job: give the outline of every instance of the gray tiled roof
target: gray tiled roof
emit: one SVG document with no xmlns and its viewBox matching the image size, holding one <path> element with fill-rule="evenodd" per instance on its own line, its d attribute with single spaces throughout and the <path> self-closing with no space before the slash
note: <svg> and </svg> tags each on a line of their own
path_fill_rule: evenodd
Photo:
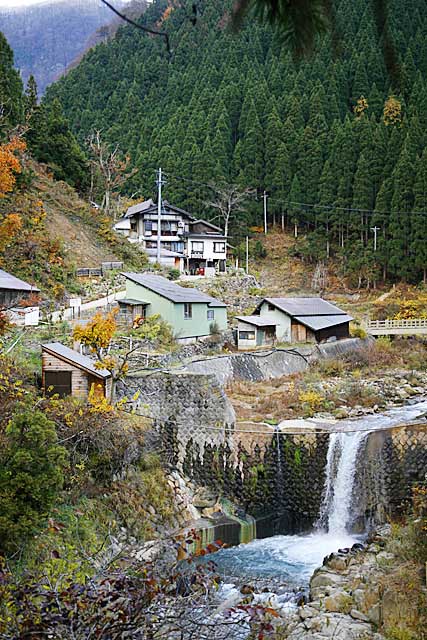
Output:
<svg viewBox="0 0 427 640">
<path fill-rule="evenodd" d="M 258 307 L 259 308 L 264 300 L 293 317 L 298 316 L 315 316 L 338 315 L 344 314 L 346 313 L 331 303 L 318 297 L 297 297 L 295 298 L 265 298 Z"/>
<path fill-rule="evenodd" d="M 157 213 L 157 205 L 151 198 L 147 200 L 132 206 L 128 208 L 124 217 L 125 218 L 133 217 L 135 215 L 139 213 L 146 213 L 148 212 L 153 213 Z M 170 214 L 171 213 L 179 214 L 187 218 L 191 221 L 193 221 L 194 217 L 186 211 L 178 207 L 169 204 L 166 200 L 162 200 L 162 213 Z"/>
<path fill-rule="evenodd" d="M 252 325 L 261 327 L 264 326 L 276 326 L 280 324 L 280 322 L 264 316 L 251 315 L 253 316 L 236 316 L 236 319 L 240 321 L 245 322 Z"/>
<path fill-rule="evenodd" d="M 190 288 L 182 287 L 172 282 L 161 276 L 141 273 L 123 273 L 125 277 L 146 288 L 175 303 L 206 303 L 210 306 L 215 307 L 225 307 L 226 305 L 222 302 L 194 288 Z"/>
<path fill-rule="evenodd" d="M 83 369 L 92 374 L 100 378 L 107 378 L 111 377 L 111 373 L 105 369 L 97 369 L 95 366 L 95 361 L 88 357 L 77 352 L 58 342 L 43 344 L 42 349 L 56 356 L 60 359 L 66 360 L 78 368 Z"/>
<path fill-rule="evenodd" d="M 24 281 L 19 279 L 3 270 L 0 269 L 0 289 L 7 289 L 23 291 L 30 291 L 39 292 L 40 290 L 36 287 Z"/>
<path fill-rule="evenodd" d="M 139 203 L 128 208 L 126 214 L 125 213 L 125 218 L 131 217 L 136 214 L 142 212 L 149 210 L 151 208 L 156 206 L 153 200 L 151 198 L 147 200 Z"/>
<path fill-rule="evenodd" d="M 315 331 L 345 323 L 354 319 L 350 316 L 345 314 L 339 314 L 341 315 L 318 316 L 295 316 L 294 319 L 305 326 Z"/>
</svg>

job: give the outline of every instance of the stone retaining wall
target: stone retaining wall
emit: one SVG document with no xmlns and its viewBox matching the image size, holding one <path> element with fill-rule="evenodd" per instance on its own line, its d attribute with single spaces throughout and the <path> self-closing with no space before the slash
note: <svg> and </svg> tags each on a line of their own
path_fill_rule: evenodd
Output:
<svg viewBox="0 0 427 640">
<path fill-rule="evenodd" d="M 298 353 L 275 351 L 268 354 L 239 354 L 192 363 L 192 371 L 146 373 L 138 376 L 129 376 L 117 385 L 118 398 L 140 396 L 131 403 L 136 413 L 153 417 L 159 437 L 164 461 L 197 484 L 208 487 L 219 495 L 225 496 L 256 517 L 258 538 L 276 532 L 293 532 L 311 527 L 318 517 L 325 478 L 325 469 L 329 435 L 315 429 L 312 433 L 296 434 L 279 432 L 267 424 L 252 423 L 236 424 L 234 411 L 221 383 L 231 375 L 259 379 L 284 375 L 319 358 L 337 357 L 351 349 L 360 348 L 364 341 L 349 340 L 317 346 Z M 409 496 L 412 482 L 423 479 L 427 465 L 427 434 L 425 428 L 407 427 L 372 433 L 366 440 L 366 448 L 362 452 L 356 478 L 358 499 L 355 505 L 360 527 L 364 528 L 367 522 L 383 522 L 386 514 L 395 512 Z"/>
</svg>

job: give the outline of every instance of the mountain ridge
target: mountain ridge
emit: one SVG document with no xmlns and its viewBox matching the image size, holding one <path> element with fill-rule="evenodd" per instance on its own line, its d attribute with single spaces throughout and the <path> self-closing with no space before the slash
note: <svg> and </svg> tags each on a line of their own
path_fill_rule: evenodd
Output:
<svg viewBox="0 0 427 640">
<path fill-rule="evenodd" d="M 16 67 L 20 69 L 24 85 L 32 74 L 35 77 L 40 93 L 44 93 L 45 88 L 64 73 L 77 57 L 94 44 L 95 35 L 101 27 L 106 27 L 106 35 L 110 33 L 108 26 L 114 19 L 114 14 L 106 7 L 95 0 L 78 0 L 70 5 L 64 0 L 46 0 L 31 6 L 0 8 L 0 29 L 5 35 L 14 51 Z M 101 32 L 96 40 L 101 41 L 105 36 Z M 117 7 L 123 7 L 123 0 L 118 0 Z"/>
</svg>

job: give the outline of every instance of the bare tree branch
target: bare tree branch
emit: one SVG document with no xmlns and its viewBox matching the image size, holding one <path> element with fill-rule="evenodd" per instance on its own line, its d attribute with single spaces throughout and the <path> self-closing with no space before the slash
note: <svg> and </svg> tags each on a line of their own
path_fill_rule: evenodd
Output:
<svg viewBox="0 0 427 640">
<path fill-rule="evenodd" d="M 111 4 L 106 0 L 101 0 L 107 7 L 119 17 L 126 22 L 139 29 L 144 32 L 148 33 L 152 35 L 163 37 L 165 41 L 168 54 L 171 55 L 172 51 L 170 46 L 170 42 L 168 33 L 164 31 L 160 31 L 156 30 L 150 28 L 139 24 L 119 11 Z"/>
<path fill-rule="evenodd" d="M 205 205 L 214 209 L 218 212 L 217 216 L 222 222 L 224 226 L 224 235 L 228 237 L 230 223 L 238 212 L 243 211 L 243 203 L 256 192 L 251 188 L 241 189 L 237 185 L 229 184 L 223 184 L 217 185 L 211 184 L 210 186 L 215 194 L 215 199 L 204 203 Z"/>
</svg>

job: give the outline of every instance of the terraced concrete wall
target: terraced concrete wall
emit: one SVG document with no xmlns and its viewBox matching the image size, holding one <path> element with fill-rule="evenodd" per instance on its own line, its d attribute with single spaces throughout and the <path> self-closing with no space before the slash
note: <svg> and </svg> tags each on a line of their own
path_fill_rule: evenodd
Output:
<svg viewBox="0 0 427 640">
<path fill-rule="evenodd" d="M 257 536 L 267 532 L 292 532 L 308 528 L 317 520 L 321 503 L 329 438 L 328 434 L 316 432 L 305 434 L 278 433 L 266 424 L 239 424 L 236 428 L 234 411 L 222 385 L 232 377 L 260 380 L 285 375 L 307 367 L 318 358 L 339 357 L 344 353 L 361 347 L 365 343 L 358 339 L 325 344 L 296 353 L 275 351 L 264 355 L 242 354 L 200 361 L 179 372 L 161 372 L 129 377 L 118 385 L 118 396 L 131 398 L 138 391 L 140 397 L 133 403 L 136 413 L 154 418 L 164 460 L 197 483 L 211 488 L 232 500 L 257 518 Z M 367 521 L 382 522 L 389 513 L 396 512 L 409 497 L 413 483 L 423 479 L 427 469 L 427 426 L 386 429 L 369 435 L 360 456 L 356 481 L 357 487 L 355 504 L 359 527 L 364 527 Z"/>
<path fill-rule="evenodd" d="M 352 338 L 319 345 L 312 345 L 290 349 L 281 349 L 248 353 L 231 354 L 226 356 L 218 356 L 192 362 L 185 367 L 186 371 L 199 374 L 211 374 L 215 376 L 220 384 L 225 385 L 234 379 L 239 379 L 251 381 L 261 381 L 293 374 L 304 371 L 314 362 L 323 358 L 339 358 L 349 352 L 360 349 L 367 345 L 369 341 L 356 338 Z"/>
<path fill-rule="evenodd" d="M 414 484 L 426 480 L 427 470 L 427 424 L 421 425 L 401 426 L 374 432 L 369 435 L 365 448 L 362 453 L 358 473 L 356 494 L 358 498 L 356 507 L 365 522 L 380 523 L 386 521 L 389 516 L 398 514 L 408 506 Z"/>
</svg>

